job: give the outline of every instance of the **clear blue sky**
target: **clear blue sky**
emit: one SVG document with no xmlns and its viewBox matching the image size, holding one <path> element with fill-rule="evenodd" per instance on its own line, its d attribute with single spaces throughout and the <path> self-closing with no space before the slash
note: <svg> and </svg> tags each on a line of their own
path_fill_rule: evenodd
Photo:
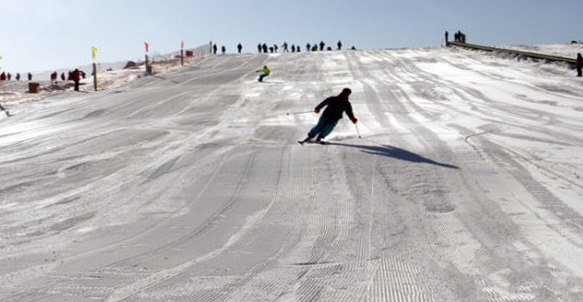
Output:
<svg viewBox="0 0 583 302">
<path fill-rule="evenodd" d="M 188 49 L 213 41 L 220 46 L 225 45 L 228 52 L 234 52 L 237 43 L 242 42 L 245 52 L 255 52 L 258 42 L 281 45 L 284 41 L 304 47 L 307 42 L 314 43 L 322 40 L 332 46 L 340 39 L 346 47 L 355 46 L 359 49 L 418 47 L 436 47 L 441 45 L 445 30 L 466 32 L 469 43 L 489 45 L 549 44 L 566 43 L 572 40 L 583 40 L 583 3 L 579 0 L 552 1 L 548 0 L 394 0 L 267 0 L 171 0 L 159 1 L 127 0 L 0 0 L 0 66 L 3 71 L 20 72 L 32 72 L 75 67 L 91 63 L 91 46 L 99 48 L 97 63 L 141 59 L 144 54 L 144 41 L 150 42 L 150 53 L 166 53 L 180 49 L 180 43 L 183 39 Z"/>
</svg>

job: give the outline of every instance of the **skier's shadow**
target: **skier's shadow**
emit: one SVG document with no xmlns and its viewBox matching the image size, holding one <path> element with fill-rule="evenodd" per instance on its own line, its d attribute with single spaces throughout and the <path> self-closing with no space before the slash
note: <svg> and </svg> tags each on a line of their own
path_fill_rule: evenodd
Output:
<svg viewBox="0 0 583 302">
<path fill-rule="evenodd" d="M 334 145 L 338 146 L 351 147 L 361 149 L 362 152 L 374 155 L 378 155 L 383 156 L 394 158 L 405 161 L 416 163 L 421 163 L 430 164 L 446 168 L 453 169 L 460 169 L 457 166 L 443 163 L 440 163 L 403 149 L 388 145 L 376 146 L 359 145 L 351 144 L 339 143 L 331 142 L 327 142 L 326 145 Z"/>
</svg>

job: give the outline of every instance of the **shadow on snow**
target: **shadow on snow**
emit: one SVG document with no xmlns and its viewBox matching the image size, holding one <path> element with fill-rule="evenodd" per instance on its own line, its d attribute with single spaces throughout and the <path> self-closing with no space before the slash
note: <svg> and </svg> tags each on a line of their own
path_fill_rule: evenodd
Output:
<svg viewBox="0 0 583 302">
<path fill-rule="evenodd" d="M 446 168 L 455 169 L 460 169 L 457 166 L 448 164 L 440 163 L 411 152 L 403 149 L 387 145 L 379 146 L 371 146 L 350 144 L 330 142 L 327 142 L 326 145 L 332 145 L 350 147 L 361 149 L 362 152 L 374 155 L 378 155 L 383 156 L 394 158 L 405 161 L 416 163 L 423 163 L 430 164 Z"/>
</svg>

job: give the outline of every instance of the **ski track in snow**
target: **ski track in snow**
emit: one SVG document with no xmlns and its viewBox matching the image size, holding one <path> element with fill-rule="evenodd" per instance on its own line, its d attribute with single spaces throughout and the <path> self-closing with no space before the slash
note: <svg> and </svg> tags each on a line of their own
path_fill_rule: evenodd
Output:
<svg viewBox="0 0 583 302">
<path fill-rule="evenodd" d="M 583 297 L 583 196 L 582 167 L 583 83 L 562 66 L 504 59 L 485 53 L 446 48 L 328 52 L 322 53 L 208 56 L 181 69 L 137 79 L 114 90 L 85 94 L 68 92 L 10 108 L 16 116 L 0 119 L 0 301 L 386 301 L 415 302 L 466 301 L 581 301 Z M 341 120 L 325 146 L 296 144 L 317 120 L 316 114 L 285 114 L 309 110 L 326 97 L 337 93 L 350 86 L 361 139 L 348 119 Z M 274 71 L 263 83 L 257 83 L 255 70 L 266 64 Z"/>
</svg>

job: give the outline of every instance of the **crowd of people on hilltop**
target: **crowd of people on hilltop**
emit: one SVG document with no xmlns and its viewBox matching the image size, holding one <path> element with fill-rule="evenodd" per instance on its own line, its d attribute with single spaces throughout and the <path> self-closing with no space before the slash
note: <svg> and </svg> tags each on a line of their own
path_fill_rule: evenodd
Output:
<svg viewBox="0 0 583 302">
<path fill-rule="evenodd" d="M 85 79 L 86 77 L 86 73 L 77 69 L 73 70 L 75 71 L 68 71 L 68 75 L 66 77 L 65 72 L 61 73 L 60 77 L 62 81 L 73 81 L 77 83 L 82 79 L 80 78 Z M 51 74 L 51 84 L 56 84 L 58 80 L 58 74 L 56 71 Z"/>
<path fill-rule="evenodd" d="M 75 85 L 75 90 L 78 91 L 79 89 L 79 83 L 81 80 L 86 78 L 86 73 L 77 69 L 73 71 L 69 71 L 67 77 L 64 72 L 60 75 L 61 81 L 74 81 Z M 12 78 L 12 74 L 10 73 L 2 72 L 0 75 L 0 81 L 9 81 L 13 80 Z M 51 85 L 57 84 L 58 79 L 59 75 L 56 71 L 50 74 Z M 17 73 L 14 79 L 15 81 L 19 81 L 22 79 L 20 73 Z M 32 81 L 33 77 L 32 73 L 28 73 L 28 81 Z"/>
<path fill-rule="evenodd" d="M 457 42 L 466 43 L 466 34 L 462 32 L 460 31 L 462 30 L 458 30 L 454 35 L 454 42 Z M 445 33 L 445 38 L 447 44 L 449 41 L 449 33 L 447 30 Z"/>
<path fill-rule="evenodd" d="M 305 52 L 329 51 L 333 50 L 332 46 L 326 46 L 325 42 L 321 41 L 320 43 L 313 43 L 315 44 L 307 43 L 305 46 Z M 280 50 L 280 46 L 276 44 L 270 45 L 263 43 L 259 43 L 257 46 L 258 53 L 276 53 Z M 281 52 L 302 52 L 302 47 L 299 45 L 291 44 L 291 46 L 285 41 L 281 46 Z M 210 45 L 211 49 L 211 53 L 215 55 L 218 53 L 219 48 L 216 43 L 214 45 L 211 41 Z M 341 41 L 338 41 L 336 45 L 336 50 L 342 50 L 343 45 Z M 242 53 L 243 46 L 240 42 L 236 47 L 238 53 Z M 222 54 L 226 54 L 227 50 L 225 45 L 220 47 Z M 356 50 L 355 46 L 352 46 L 351 49 Z"/>
<path fill-rule="evenodd" d="M 12 74 L 10 73 L 2 72 L 0 75 L 0 81 L 11 81 L 12 79 Z M 16 82 L 21 80 L 21 76 L 20 73 L 17 73 L 15 77 Z M 32 81 L 32 77 L 33 77 L 31 73 L 28 73 L 28 80 L 31 81 Z"/>
</svg>

